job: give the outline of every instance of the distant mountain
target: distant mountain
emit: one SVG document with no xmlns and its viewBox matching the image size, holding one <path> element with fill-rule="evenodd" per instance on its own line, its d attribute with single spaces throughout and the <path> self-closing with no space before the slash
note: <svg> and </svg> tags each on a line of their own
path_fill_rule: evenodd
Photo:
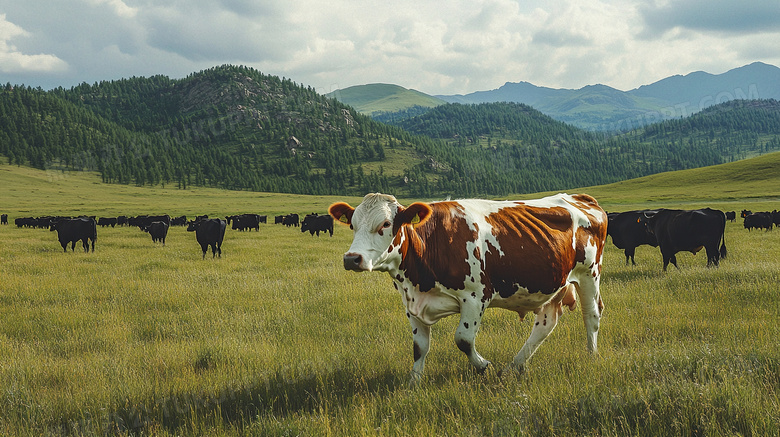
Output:
<svg viewBox="0 0 780 437">
<path fill-rule="evenodd" d="M 334 98 L 343 103 L 351 106 L 363 114 L 373 116 L 383 113 L 400 111 L 413 107 L 431 108 L 448 102 L 412 89 L 407 89 L 397 85 L 385 84 L 370 84 L 368 85 L 355 86 L 339 90 L 326 94 L 326 97 Z"/>
<path fill-rule="evenodd" d="M 684 76 L 678 75 L 666 78 L 649 85 L 644 85 L 627 93 L 642 98 L 651 98 L 659 100 L 666 106 L 675 108 L 677 112 L 676 116 L 689 115 L 693 112 L 697 112 L 709 106 L 735 99 L 780 99 L 780 68 L 760 62 L 756 62 L 742 67 L 730 70 L 722 74 L 715 75 L 700 71 L 694 72 Z M 680 113 L 681 108 L 686 108 L 690 113 Z"/>
<path fill-rule="evenodd" d="M 621 91 L 602 84 L 591 85 L 578 89 L 557 89 L 537 86 L 527 82 L 507 82 L 498 89 L 475 92 L 463 95 L 446 95 L 426 96 L 436 100 L 427 100 L 425 94 L 393 85 L 366 85 L 352 87 L 329 94 L 342 102 L 351 105 L 361 112 L 385 122 L 391 122 L 417 115 L 444 102 L 470 104 L 505 102 L 521 103 L 534 107 L 553 118 L 588 130 L 611 131 L 626 131 L 660 121 L 694 114 L 709 106 L 737 99 L 780 99 L 780 68 L 760 62 L 756 62 L 718 75 L 701 72 L 673 76 L 629 91 Z"/>
<path fill-rule="evenodd" d="M 521 82 L 517 83 L 507 82 L 501 87 L 495 90 L 483 91 L 479 91 L 465 95 L 437 95 L 436 97 L 450 103 L 460 103 L 464 104 L 481 103 L 510 102 L 521 103 L 536 107 L 538 103 L 543 102 L 547 100 L 560 98 L 565 96 L 569 90 L 540 87 L 527 82 Z"/>
</svg>

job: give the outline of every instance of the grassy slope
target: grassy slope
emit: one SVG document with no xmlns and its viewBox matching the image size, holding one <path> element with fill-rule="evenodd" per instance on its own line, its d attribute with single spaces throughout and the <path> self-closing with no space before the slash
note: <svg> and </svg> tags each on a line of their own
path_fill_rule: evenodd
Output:
<svg viewBox="0 0 780 437">
<path fill-rule="evenodd" d="M 343 197 L 311 196 L 224 190 L 204 188 L 181 190 L 174 186 L 162 187 L 140 187 L 129 185 L 103 184 L 98 174 L 83 172 L 42 171 L 25 167 L 0 165 L 0 184 L 4 187 L 0 195 L 0 209 L 11 216 L 70 215 L 84 214 L 106 216 L 167 213 L 173 216 L 208 214 L 212 216 L 222 216 L 247 212 L 271 215 L 291 213 L 325 212 L 329 204 Z"/>
<path fill-rule="evenodd" d="M 415 106 L 434 107 L 446 103 L 442 100 L 417 91 L 390 84 L 371 84 L 351 87 L 331 93 L 341 102 L 352 106 L 360 112 L 369 115 L 376 112 L 395 112 Z"/>
<path fill-rule="evenodd" d="M 602 291 L 606 307 L 600 334 L 600 360 L 590 360 L 585 352 L 582 323 L 577 314 L 564 314 L 555 331 L 534 357 L 525 376 L 505 379 L 475 375 L 451 338 L 458 318 L 447 318 L 435 326 L 425 385 L 414 392 L 405 388 L 412 355 L 409 327 L 387 275 L 343 272 L 339 260 L 352 238 L 346 228 L 338 227 L 334 237 L 318 238 L 279 226 L 266 225 L 258 232 L 227 232 L 222 259 L 202 261 L 194 237 L 178 227 L 171 230 L 166 248 L 153 245 L 148 235 L 131 228 L 100 229 L 96 253 L 63 253 L 49 231 L 0 227 L 3 255 L 0 259 L 0 387 L 0 432 L 4 435 L 101 435 L 136 431 L 150 435 L 727 435 L 777 435 L 780 430 L 780 353 L 778 349 L 780 232 L 746 232 L 738 222 L 727 226 L 728 259 L 717 270 L 705 269 L 702 255 L 679 254 L 680 271 L 661 272 L 658 250 L 644 245 L 637 250 L 638 267 L 624 267 L 622 252 L 607 244 Z M 333 199 L 199 189 L 145 188 L 100 184 L 97 175 L 52 173 L 0 165 L 0 209 L 12 215 L 64 212 L 106 214 L 164 211 L 173 214 L 306 211 L 323 209 Z M 606 208 L 627 209 L 635 206 L 755 205 L 764 210 L 780 202 L 776 154 L 728 165 L 579 190 L 596 195 Z M 507 311 L 488 310 L 477 343 L 481 353 L 499 366 L 511 359 L 530 332 L 530 323 Z"/>
</svg>

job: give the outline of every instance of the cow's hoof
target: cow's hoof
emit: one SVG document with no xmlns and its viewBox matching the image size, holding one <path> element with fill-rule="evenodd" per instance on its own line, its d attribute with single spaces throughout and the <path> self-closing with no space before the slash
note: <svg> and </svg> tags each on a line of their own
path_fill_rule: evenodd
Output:
<svg viewBox="0 0 780 437">
<path fill-rule="evenodd" d="M 506 366 L 503 370 L 499 371 L 498 374 L 499 378 L 512 377 L 518 377 L 524 374 L 525 370 L 524 366 L 519 366 L 512 364 Z"/>
<path fill-rule="evenodd" d="M 475 368 L 478 375 L 485 375 L 487 372 L 489 368 L 493 367 L 491 362 L 487 361 L 484 367 L 480 368 Z"/>
<path fill-rule="evenodd" d="M 411 371 L 410 377 L 409 386 L 410 389 L 414 389 L 418 388 L 422 385 L 423 379 L 423 374 L 415 371 Z"/>
</svg>

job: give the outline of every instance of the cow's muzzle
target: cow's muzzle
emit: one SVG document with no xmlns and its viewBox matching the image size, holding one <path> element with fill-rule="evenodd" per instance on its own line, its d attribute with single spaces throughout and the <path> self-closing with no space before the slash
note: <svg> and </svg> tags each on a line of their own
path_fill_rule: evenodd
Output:
<svg viewBox="0 0 780 437">
<path fill-rule="evenodd" d="M 347 270 L 357 271 L 360 272 L 365 270 L 361 265 L 363 261 L 362 255 L 354 253 L 346 253 L 343 258 L 344 264 L 344 268 Z"/>
</svg>

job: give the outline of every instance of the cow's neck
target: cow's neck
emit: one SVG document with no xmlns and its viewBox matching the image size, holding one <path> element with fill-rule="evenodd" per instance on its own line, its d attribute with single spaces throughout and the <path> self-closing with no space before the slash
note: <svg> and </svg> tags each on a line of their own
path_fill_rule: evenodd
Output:
<svg viewBox="0 0 780 437">
<path fill-rule="evenodd" d="M 410 225 L 405 225 L 397 232 L 389 251 L 391 268 L 387 271 L 395 278 L 399 275 L 408 280 L 421 291 L 426 292 L 433 288 L 440 279 L 436 273 L 431 268 L 432 262 L 430 258 L 432 254 L 427 251 L 427 239 Z"/>
</svg>

